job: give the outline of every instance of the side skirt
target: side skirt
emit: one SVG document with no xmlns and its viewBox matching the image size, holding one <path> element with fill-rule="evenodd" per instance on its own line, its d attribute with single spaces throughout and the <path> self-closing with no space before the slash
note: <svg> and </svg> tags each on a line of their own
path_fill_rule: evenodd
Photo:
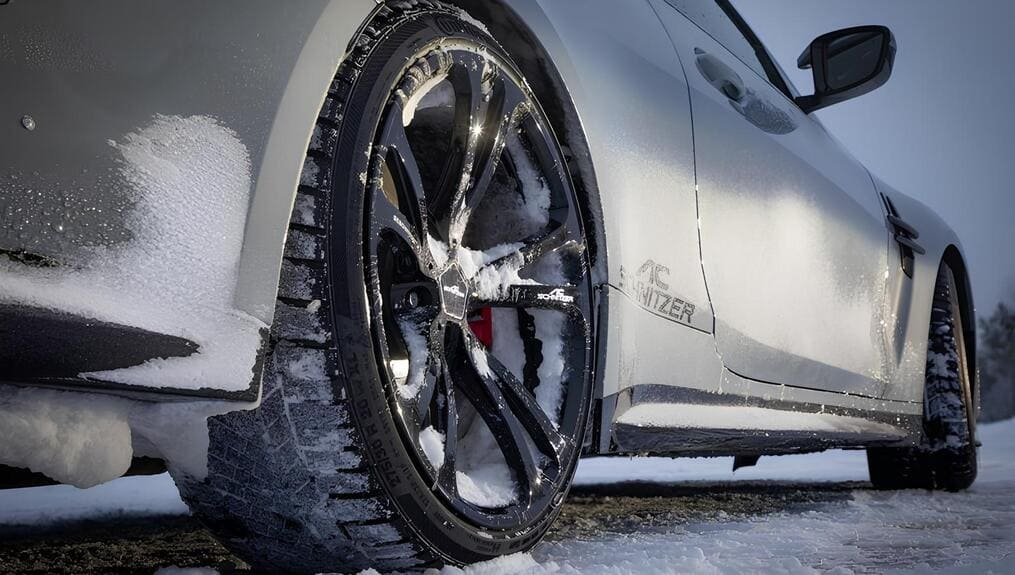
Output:
<svg viewBox="0 0 1015 575">
<path fill-rule="evenodd" d="M 832 449 L 906 444 L 918 440 L 922 421 L 919 406 L 832 393 L 804 391 L 805 395 L 819 394 L 823 396 L 808 399 L 828 399 L 829 403 L 806 401 L 793 389 L 781 389 L 776 398 L 732 393 L 717 393 L 671 386 L 645 385 L 626 389 L 616 396 L 617 413 L 612 426 L 611 451 L 615 453 L 681 456 L 743 456 L 803 453 Z"/>
</svg>

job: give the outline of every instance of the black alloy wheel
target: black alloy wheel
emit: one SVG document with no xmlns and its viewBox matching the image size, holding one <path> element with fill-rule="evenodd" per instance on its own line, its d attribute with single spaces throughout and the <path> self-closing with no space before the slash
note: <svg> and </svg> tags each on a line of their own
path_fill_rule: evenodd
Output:
<svg viewBox="0 0 1015 575">
<path fill-rule="evenodd" d="M 588 405 L 591 350 L 591 294 L 583 231 L 577 201 L 558 145 L 540 109 L 514 69 L 481 46 L 461 42 L 454 49 L 431 52 L 412 68 L 392 94 L 380 122 L 368 181 L 369 213 L 365 242 L 373 332 L 381 371 L 388 383 L 391 406 L 408 450 L 415 453 L 418 469 L 446 503 L 467 520 L 487 529 L 514 529 L 529 526 L 562 498 L 577 452 Z M 461 450 L 477 447 L 467 433 L 485 433 L 479 420 L 492 435 L 510 474 L 515 496 L 470 497 L 459 484 L 475 487 L 467 476 L 470 456 Z M 559 351 L 567 367 L 556 381 L 540 381 L 538 369 L 546 343 L 537 339 L 535 325 L 540 320 L 560 327 Z M 526 364 L 513 372 L 495 352 L 491 338 L 517 338 Z M 406 111 L 409 106 L 427 105 L 427 94 L 408 99 L 409 85 L 432 85 L 434 108 Z M 539 386 L 560 386 L 559 402 L 537 400 Z M 506 312 L 515 316 L 503 329 L 496 320 Z M 438 70 L 437 76 L 420 78 L 423 69 Z M 516 213 L 502 212 L 513 198 Z M 426 139 L 441 135 L 439 144 Z M 533 204 L 543 207 L 545 220 Z M 560 316 L 555 323 L 546 314 Z"/>
</svg>

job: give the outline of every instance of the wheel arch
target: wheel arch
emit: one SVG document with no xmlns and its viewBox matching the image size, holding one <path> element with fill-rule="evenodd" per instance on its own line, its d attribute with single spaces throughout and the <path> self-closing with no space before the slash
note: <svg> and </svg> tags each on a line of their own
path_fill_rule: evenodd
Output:
<svg viewBox="0 0 1015 575">
<path fill-rule="evenodd" d="M 967 359 L 969 374 L 969 380 L 972 384 L 972 394 L 975 406 L 979 400 L 979 383 L 976 356 L 976 347 L 977 323 L 971 283 L 971 277 L 960 248 L 955 244 L 949 244 L 942 254 L 941 263 L 948 266 L 954 275 L 958 293 L 957 295 L 961 314 L 962 327 L 965 344 L 968 351 Z"/>
<path fill-rule="evenodd" d="M 272 117 L 263 120 L 271 125 L 264 147 L 263 159 L 254 178 L 244 234 L 234 299 L 236 307 L 268 324 L 272 323 L 288 226 L 303 170 L 308 148 L 321 107 L 340 63 L 350 55 L 356 39 L 380 7 L 370 0 L 328 0 L 305 39 L 298 57 L 289 70 L 285 89 Z"/>
</svg>

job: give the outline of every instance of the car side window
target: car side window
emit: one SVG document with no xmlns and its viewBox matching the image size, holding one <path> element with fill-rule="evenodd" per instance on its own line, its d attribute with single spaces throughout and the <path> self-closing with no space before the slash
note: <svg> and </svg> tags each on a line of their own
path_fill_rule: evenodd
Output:
<svg viewBox="0 0 1015 575">
<path fill-rule="evenodd" d="M 664 0 L 681 13 L 723 46 L 760 76 L 767 79 L 777 88 L 789 95 L 790 93 L 786 83 L 757 38 L 727 0 Z"/>
</svg>

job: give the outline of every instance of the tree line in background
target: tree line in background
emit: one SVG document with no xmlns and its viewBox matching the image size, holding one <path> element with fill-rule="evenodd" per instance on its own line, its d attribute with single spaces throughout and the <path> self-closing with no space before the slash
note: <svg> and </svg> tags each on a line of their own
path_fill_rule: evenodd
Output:
<svg viewBox="0 0 1015 575">
<path fill-rule="evenodd" d="M 997 421 L 1015 417 L 1015 311 L 1004 303 L 999 303 L 991 316 L 979 320 L 979 336 L 977 344 L 977 357 L 980 374 L 981 392 L 981 409 L 979 421 L 984 422 Z"/>
</svg>

